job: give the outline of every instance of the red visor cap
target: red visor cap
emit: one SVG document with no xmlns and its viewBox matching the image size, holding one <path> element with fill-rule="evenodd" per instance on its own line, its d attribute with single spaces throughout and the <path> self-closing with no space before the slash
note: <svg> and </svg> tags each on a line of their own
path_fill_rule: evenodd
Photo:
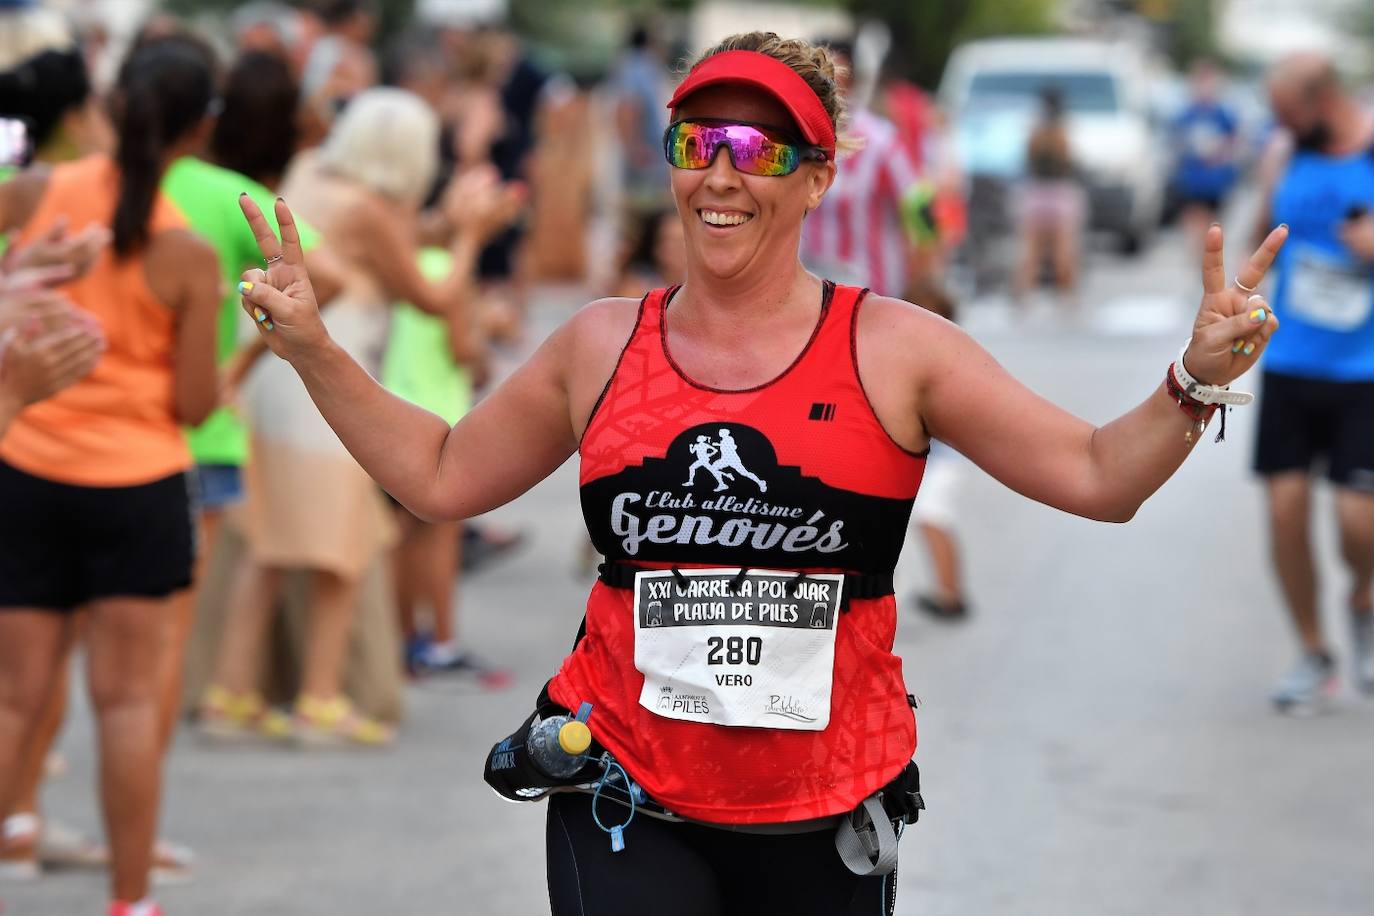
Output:
<svg viewBox="0 0 1374 916">
<path fill-rule="evenodd" d="M 721 52 L 708 58 L 692 69 L 676 90 L 667 107 L 675 110 L 690 94 L 708 86 L 720 84 L 739 84 L 757 87 L 777 99 L 788 111 L 801 130 L 803 138 L 809 143 L 820 148 L 833 160 L 836 149 L 835 131 L 820 99 L 801 76 L 783 62 L 760 52 L 744 50 Z"/>
</svg>

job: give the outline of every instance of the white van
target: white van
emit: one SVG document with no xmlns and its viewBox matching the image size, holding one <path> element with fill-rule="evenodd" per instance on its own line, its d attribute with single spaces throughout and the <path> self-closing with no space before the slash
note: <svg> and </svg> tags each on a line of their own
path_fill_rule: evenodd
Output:
<svg viewBox="0 0 1374 916">
<path fill-rule="evenodd" d="M 1138 250 L 1158 225 L 1167 179 L 1167 148 L 1152 126 L 1148 64 L 1137 46 L 1122 42 L 1069 38 L 1017 38 L 974 41 L 957 48 L 946 67 L 939 95 L 948 116 L 963 167 L 975 182 L 974 197 L 978 196 L 977 185 L 1004 187 L 1024 174 L 1025 144 L 1040 110 L 1040 93 L 1047 88 L 1057 89 L 1063 98 L 1071 149 L 1089 193 L 1091 226 L 1115 233 L 1124 251 Z"/>
</svg>

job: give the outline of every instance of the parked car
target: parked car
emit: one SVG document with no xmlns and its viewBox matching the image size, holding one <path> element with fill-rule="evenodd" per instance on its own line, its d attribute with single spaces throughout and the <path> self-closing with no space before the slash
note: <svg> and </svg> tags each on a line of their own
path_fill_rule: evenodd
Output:
<svg viewBox="0 0 1374 916">
<path fill-rule="evenodd" d="M 1040 110 L 1040 95 L 1046 88 L 1058 89 L 1064 104 L 1072 153 L 1090 198 L 1090 227 L 1114 232 L 1123 251 L 1134 252 L 1147 242 L 1158 225 L 1167 182 L 1168 155 L 1151 115 L 1150 74 L 1145 54 L 1136 46 L 1123 42 L 1069 38 L 986 39 L 963 45 L 950 57 L 938 95 L 951 123 L 962 164 L 971 179 L 971 216 L 1009 223 L 1007 188 L 1024 174 L 1026 141 Z M 988 206 L 977 216 L 982 201 Z"/>
</svg>

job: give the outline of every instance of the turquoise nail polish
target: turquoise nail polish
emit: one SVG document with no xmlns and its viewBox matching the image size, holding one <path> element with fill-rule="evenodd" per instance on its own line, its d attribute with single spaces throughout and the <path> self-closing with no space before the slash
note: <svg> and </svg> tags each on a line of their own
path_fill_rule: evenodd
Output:
<svg viewBox="0 0 1374 916">
<path fill-rule="evenodd" d="M 1243 345 L 1243 341 L 1238 340 L 1233 343 L 1231 350 L 1233 354 L 1237 353 L 1241 350 Z"/>
<path fill-rule="evenodd" d="M 247 295 L 254 288 L 254 284 L 250 281 L 240 281 L 237 286 L 238 291 L 240 295 Z"/>
<path fill-rule="evenodd" d="M 1257 308 L 1249 313 L 1250 320 L 1255 323 L 1262 323 L 1267 320 L 1267 311 L 1263 308 Z"/>
</svg>

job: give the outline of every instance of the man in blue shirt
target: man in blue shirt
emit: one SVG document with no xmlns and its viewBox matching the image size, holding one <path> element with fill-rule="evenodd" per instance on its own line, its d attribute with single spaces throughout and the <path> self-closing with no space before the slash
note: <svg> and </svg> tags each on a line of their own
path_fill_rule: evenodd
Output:
<svg viewBox="0 0 1374 916">
<path fill-rule="evenodd" d="M 1331 63 L 1319 55 L 1302 53 L 1278 63 L 1268 82 L 1275 118 L 1291 137 L 1292 149 L 1269 194 L 1257 229 L 1287 222 L 1290 235 L 1275 264 L 1276 285 L 1269 299 L 1284 328 L 1266 353 L 1255 468 L 1266 480 L 1274 557 L 1285 598 L 1303 648 L 1297 664 L 1280 682 L 1271 697 L 1280 712 L 1307 711 L 1321 704 L 1336 688 L 1335 665 L 1321 626 L 1315 565 L 1309 539 L 1309 512 L 1312 475 L 1319 470 L 1333 483 L 1342 557 L 1352 579 L 1343 603 L 1352 615 L 1355 683 L 1367 694 L 1374 695 L 1374 429 L 1374 179 L 1374 117 L 1344 90 Z"/>
<path fill-rule="evenodd" d="M 1190 239 L 1198 240 L 1218 215 L 1237 176 L 1236 158 L 1239 124 L 1235 113 L 1220 100 L 1221 73 L 1212 61 L 1203 59 L 1194 63 L 1190 73 L 1191 99 L 1171 124 L 1176 160 L 1172 182 L 1182 208 L 1181 219 Z"/>
</svg>

